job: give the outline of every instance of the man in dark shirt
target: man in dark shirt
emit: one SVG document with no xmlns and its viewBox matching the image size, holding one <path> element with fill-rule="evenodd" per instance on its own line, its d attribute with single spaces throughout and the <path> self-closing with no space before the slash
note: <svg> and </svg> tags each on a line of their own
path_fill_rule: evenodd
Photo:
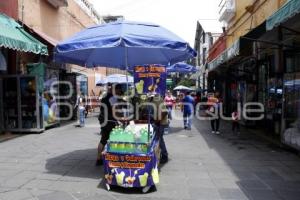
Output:
<svg viewBox="0 0 300 200">
<path fill-rule="evenodd" d="M 101 139 L 98 146 L 98 154 L 97 158 L 96 163 L 97 166 L 103 164 L 102 155 L 103 149 L 104 151 L 104 146 L 106 145 L 109 138 L 110 133 L 112 130 L 117 124 L 117 119 L 116 121 L 114 114 L 113 116 L 114 111 L 114 107 L 118 102 L 118 98 L 122 93 L 122 89 L 121 85 L 115 85 L 114 95 L 113 93 L 112 86 L 109 86 L 109 88 L 106 96 L 101 100 L 100 109 L 100 113 L 98 118 L 101 128 Z"/>
</svg>

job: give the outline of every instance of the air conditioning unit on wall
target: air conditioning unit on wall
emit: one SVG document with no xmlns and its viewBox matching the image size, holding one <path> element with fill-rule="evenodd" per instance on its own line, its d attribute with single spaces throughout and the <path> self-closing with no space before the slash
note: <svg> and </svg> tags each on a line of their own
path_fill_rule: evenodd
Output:
<svg viewBox="0 0 300 200">
<path fill-rule="evenodd" d="M 52 6 L 56 8 L 63 7 L 67 7 L 68 5 L 68 1 L 66 0 L 47 0 Z"/>
</svg>

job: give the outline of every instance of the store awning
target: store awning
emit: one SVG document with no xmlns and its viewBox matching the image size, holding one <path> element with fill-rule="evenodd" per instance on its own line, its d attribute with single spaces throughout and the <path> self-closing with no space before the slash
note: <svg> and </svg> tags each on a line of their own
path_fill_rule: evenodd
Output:
<svg viewBox="0 0 300 200">
<path fill-rule="evenodd" d="M 300 12 L 300 1 L 298 0 L 290 0 L 285 4 L 271 16 L 267 19 L 266 26 L 266 28 L 268 31 L 273 29 L 275 27 L 283 23 Z"/>
<path fill-rule="evenodd" d="M 47 46 L 41 43 L 24 30 L 21 25 L 11 18 L 5 15 L 1 14 L 0 15 L 0 47 L 3 47 L 19 51 L 35 53 L 35 54 L 48 55 L 48 53 Z"/>
<path fill-rule="evenodd" d="M 234 42 L 232 46 L 227 49 L 216 58 L 209 63 L 208 66 L 208 70 L 210 71 L 215 69 L 220 65 L 228 61 L 234 57 L 239 55 L 240 53 L 240 39 L 238 39 L 238 40 Z"/>
</svg>

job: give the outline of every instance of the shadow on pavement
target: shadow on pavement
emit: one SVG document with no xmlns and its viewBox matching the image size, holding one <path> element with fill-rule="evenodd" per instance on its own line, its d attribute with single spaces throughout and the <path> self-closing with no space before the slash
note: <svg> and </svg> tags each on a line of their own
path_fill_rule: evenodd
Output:
<svg viewBox="0 0 300 200">
<path fill-rule="evenodd" d="M 100 180 L 104 176 L 103 169 L 101 166 L 95 166 L 95 161 L 97 153 L 97 149 L 93 149 L 78 150 L 71 152 L 49 159 L 46 161 L 46 165 L 47 173 L 56 174 L 61 175 L 65 177 L 74 177 L 83 178 L 96 179 Z"/>
<path fill-rule="evenodd" d="M 231 123 L 222 121 L 220 124 L 221 135 L 211 134 L 210 121 L 201 121 L 194 118 L 194 127 L 196 128 L 196 132 L 201 135 L 205 142 L 212 151 L 206 155 L 200 156 L 205 166 L 206 165 L 213 180 L 221 189 L 220 191 L 221 197 L 231 196 L 230 191 L 231 190 L 223 189 L 229 186 L 224 183 L 218 183 L 218 180 L 223 179 L 227 179 L 228 182 L 232 180 L 234 184 L 231 183 L 230 187 L 238 186 L 234 192 L 238 192 L 242 199 L 254 199 L 263 197 L 266 199 L 281 199 L 286 197 L 275 184 L 285 185 L 292 184 L 296 184 L 299 171 L 294 171 L 285 164 L 285 162 L 295 162 L 296 156 L 262 139 L 256 135 L 250 132 L 245 128 L 241 128 L 241 135 L 233 134 L 231 130 Z M 299 189 L 293 191 L 290 188 L 284 191 L 285 192 L 290 193 L 286 196 L 292 195 L 293 192 L 299 193 Z M 291 182 L 286 180 L 290 177 L 293 181 Z M 215 173 L 219 171 L 225 174 L 222 174 Z M 292 174 L 296 175 L 294 180 L 294 178 Z"/>
<path fill-rule="evenodd" d="M 180 133 L 183 129 L 184 131 L 184 128 L 182 127 L 173 127 L 171 126 L 168 131 L 168 134 L 165 135 Z"/>
</svg>

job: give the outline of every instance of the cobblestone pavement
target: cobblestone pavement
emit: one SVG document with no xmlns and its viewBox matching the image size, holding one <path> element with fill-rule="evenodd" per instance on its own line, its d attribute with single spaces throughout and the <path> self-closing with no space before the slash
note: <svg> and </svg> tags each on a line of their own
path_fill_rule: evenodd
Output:
<svg viewBox="0 0 300 200">
<path fill-rule="evenodd" d="M 208 122 L 194 120 L 192 131 L 183 130 L 181 121 L 172 120 L 170 133 L 165 138 L 170 156 L 170 161 L 161 167 L 160 182 L 157 189 L 146 194 L 142 194 L 139 190 L 115 188 L 108 193 L 103 185 L 103 168 L 94 166 L 97 146 L 99 138 L 99 126 L 95 117 L 90 117 L 86 128 L 77 128 L 72 124 L 48 130 L 41 134 L 26 135 L 0 143 L 0 200 L 94 200 L 105 199 L 121 200 L 125 199 L 142 200 L 160 199 L 165 200 L 169 199 L 192 200 L 201 199 L 205 200 L 216 199 L 244 200 L 248 199 L 269 200 L 300 200 L 300 158 L 296 155 L 272 146 L 267 143 L 244 131 L 239 137 L 231 134 L 227 125 L 221 124 L 222 135 L 211 135 Z"/>
</svg>

